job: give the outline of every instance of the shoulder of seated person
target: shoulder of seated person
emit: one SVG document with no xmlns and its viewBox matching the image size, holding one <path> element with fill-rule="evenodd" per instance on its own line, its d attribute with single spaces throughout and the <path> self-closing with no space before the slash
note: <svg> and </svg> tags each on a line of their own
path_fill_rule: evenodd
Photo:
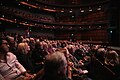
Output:
<svg viewBox="0 0 120 80">
<path fill-rule="evenodd" d="M 15 56 L 12 52 L 8 52 L 7 55 L 8 56 L 14 55 Z"/>
</svg>

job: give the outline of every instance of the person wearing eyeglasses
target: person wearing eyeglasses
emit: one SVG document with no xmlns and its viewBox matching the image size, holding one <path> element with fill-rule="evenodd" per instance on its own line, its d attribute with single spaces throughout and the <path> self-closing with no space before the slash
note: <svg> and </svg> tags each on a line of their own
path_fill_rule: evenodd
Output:
<svg viewBox="0 0 120 80">
<path fill-rule="evenodd" d="M 25 68 L 19 63 L 16 57 L 13 53 L 9 52 L 9 45 L 8 45 L 6 40 L 2 39 L 0 39 L 0 76 L 1 74 L 0 78 L 2 78 L 2 80 L 15 80 L 19 79 L 23 80 L 27 79 L 28 80 L 33 78 L 34 76 L 30 74 L 27 73 Z"/>
</svg>

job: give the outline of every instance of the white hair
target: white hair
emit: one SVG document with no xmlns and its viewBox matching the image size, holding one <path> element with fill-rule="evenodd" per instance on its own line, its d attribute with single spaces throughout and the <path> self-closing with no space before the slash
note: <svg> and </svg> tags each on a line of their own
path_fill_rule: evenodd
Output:
<svg viewBox="0 0 120 80">
<path fill-rule="evenodd" d="M 64 53 L 58 51 L 56 52 L 55 52 L 51 54 L 46 56 L 45 67 L 45 69 L 48 71 L 46 72 L 50 71 L 51 73 L 51 71 L 53 72 L 56 71 L 54 72 L 59 71 L 63 70 L 63 68 L 67 65 L 67 61 L 65 55 L 64 57 Z"/>
</svg>

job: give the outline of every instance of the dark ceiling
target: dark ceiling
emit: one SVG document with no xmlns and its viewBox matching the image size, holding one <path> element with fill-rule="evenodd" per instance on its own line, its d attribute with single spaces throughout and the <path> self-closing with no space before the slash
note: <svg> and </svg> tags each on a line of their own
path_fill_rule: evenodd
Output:
<svg viewBox="0 0 120 80">
<path fill-rule="evenodd" d="M 85 4 L 98 3 L 98 2 L 107 1 L 105 0 L 37 0 L 35 1 L 42 2 L 53 4 L 66 5 L 80 5 L 83 4 L 81 5 Z"/>
</svg>

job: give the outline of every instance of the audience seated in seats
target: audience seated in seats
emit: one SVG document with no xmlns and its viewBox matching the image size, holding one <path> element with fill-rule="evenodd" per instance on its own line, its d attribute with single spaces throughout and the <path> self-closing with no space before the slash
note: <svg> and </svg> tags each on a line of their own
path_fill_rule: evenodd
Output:
<svg viewBox="0 0 120 80">
<path fill-rule="evenodd" d="M 110 54 L 109 57 L 107 52 L 106 54 L 106 49 L 104 48 L 100 48 L 103 46 L 99 45 L 93 45 L 83 44 L 76 42 L 72 42 L 65 40 L 46 40 L 48 39 L 37 40 L 38 38 L 29 38 L 21 36 L 21 38 L 18 38 L 16 42 L 18 44 L 17 46 L 17 50 L 14 51 L 17 53 L 12 54 L 14 50 L 9 51 L 11 52 L 6 52 L 6 54 L 3 54 L 3 51 L 4 47 L 0 47 L 0 78 L 3 79 L 14 79 L 18 76 L 20 76 L 20 78 L 22 73 L 30 71 L 30 72 L 35 73 L 39 76 L 36 77 L 36 80 L 65 80 L 71 78 L 69 79 L 78 80 L 86 80 L 90 79 L 86 76 L 89 76 L 89 74 L 85 74 L 89 72 L 89 67 L 91 70 L 91 65 L 89 65 L 91 59 L 91 63 L 92 61 L 91 57 L 92 59 L 94 56 L 94 52 L 96 57 L 97 58 L 102 62 L 115 68 L 114 68 L 116 71 L 119 71 L 120 74 L 119 67 L 117 67 L 118 69 L 116 70 L 116 67 L 116 65 L 119 64 L 118 59 L 119 58 L 115 59 L 115 58 L 111 60 Z M 16 72 L 15 71 L 10 68 L 12 68 L 14 69 L 13 65 L 9 65 L 11 61 L 11 58 L 8 58 L 9 57 L 10 57 L 12 56 L 12 60 L 15 60 L 17 63 L 11 63 L 14 64 Z M 7 37 L 11 39 L 13 40 L 11 40 L 9 40 L 14 42 L 12 37 L 11 36 L 11 35 L 8 36 L 10 37 L 6 36 L 1 37 L 6 39 L 6 37 Z M 4 64 L 2 63 L 6 64 L 7 68 L 5 68 L 5 71 L 1 66 Z M 19 69 L 16 68 L 19 66 L 24 70 L 22 70 L 19 71 Z M 7 57 L 7 58 L 4 58 L 3 55 L 6 55 Z M 44 73 L 42 74 L 38 74 L 42 71 Z M 11 49 L 13 48 L 12 45 L 8 45 L 12 48 Z M 111 56 L 119 56 L 115 54 Z M 63 55 L 63 53 L 65 58 L 64 60 Z M 18 60 L 17 62 L 16 57 L 16 55 Z M 82 77 L 84 75 L 87 77 Z M 30 78 L 34 76 L 29 75 L 31 76 Z M 77 79 L 76 76 L 76 75 L 78 75 Z M 7 73 L 4 72 L 8 71 L 7 72 Z M 23 77 L 27 76 L 25 75 L 26 76 L 22 76 Z M 31 46 L 30 48 L 28 47 Z M 6 46 L 5 48 L 7 49 Z M 16 64 L 18 65 L 17 67 Z M 63 65 L 66 64 L 65 66 Z M 9 69 L 10 71 L 7 70 Z M 13 76 L 15 77 L 10 77 Z M 41 71 L 39 71 L 40 69 Z M 9 41 L 8 39 L 7 40 Z M 89 53 L 90 52 L 92 53 Z M 9 76 L 6 76 L 7 75 Z"/>
<path fill-rule="evenodd" d="M 2 79 L 3 77 L 3 80 L 22 80 L 27 79 L 28 80 L 33 78 L 34 76 L 27 73 L 25 68 L 19 63 L 16 57 L 13 53 L 9 52 L 9 46 L 7 41 L 3 39 L 0 39 L 0 74 Z"/>
</svg>

